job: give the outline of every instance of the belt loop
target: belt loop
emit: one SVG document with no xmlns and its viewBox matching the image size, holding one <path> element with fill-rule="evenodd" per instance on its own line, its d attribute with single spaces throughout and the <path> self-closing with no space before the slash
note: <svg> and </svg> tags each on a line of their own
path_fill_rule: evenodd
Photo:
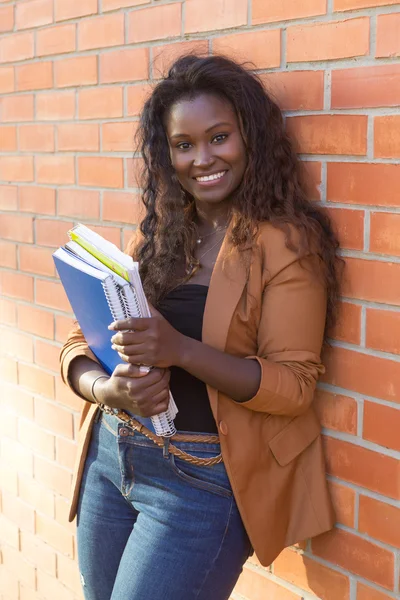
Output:
<svg viewBox="0 0 400 600">
<path fill-rule="evenodd" d="M 169 458 L 169 450 L 170 438 L 168 437 L 166 438 L 164 438 L 163 455 L 164 458 L 167 459 Z"/>
</svg>

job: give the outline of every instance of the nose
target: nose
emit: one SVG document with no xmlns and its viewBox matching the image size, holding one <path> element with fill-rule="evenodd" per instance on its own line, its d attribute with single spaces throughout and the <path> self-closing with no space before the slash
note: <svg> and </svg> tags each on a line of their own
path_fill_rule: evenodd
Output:
<svg viewBox="0 0 400 600">
<path fill-rule="evenodd" d="M 212 154 L 211 150 L 208 144 L 199 145 L 196 151 L 193 166 L 203 168 L 208 167 L 214 162 L 214 158 Z"/>
</svg>

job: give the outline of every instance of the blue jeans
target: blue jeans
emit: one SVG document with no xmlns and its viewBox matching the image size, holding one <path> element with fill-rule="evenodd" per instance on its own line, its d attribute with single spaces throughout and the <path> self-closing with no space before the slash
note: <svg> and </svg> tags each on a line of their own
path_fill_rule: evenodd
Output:
<svg viewBox="0 0 400 600">
<path fill-rule="evenodd" d="M 102 415 L 94 427 L 83 478 L 78 509 L 78 557 L 85 600 L 227 600 L 251 551 L 251 546 L 240 517 L 223 462 L 210 467 L 193 465 L 175 457 L 112 416 Z M 219 444 L 178 442 L 174 445 L 198 457 L 210 457 L 219 454 Z"/>
</svg>

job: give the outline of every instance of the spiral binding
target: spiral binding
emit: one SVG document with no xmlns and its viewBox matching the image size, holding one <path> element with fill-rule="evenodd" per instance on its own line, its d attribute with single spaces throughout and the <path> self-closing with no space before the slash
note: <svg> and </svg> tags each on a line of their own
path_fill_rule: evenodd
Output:
<svg viewBox="0 0 400 600">
<path fill-rule="evenodd" d="M 141 317 L 140 303 L 137 295 L 134 289 L 128 286 L 121 287 L 116 282 L 111 275 L 103 280 L 102 284 L 107 302 L 114 320 L 119 320 L 132 317 Z M 168 410 L 158 415 L 151 417 L 152 424 L 157 436 L 168 437 L 172 436 L 177 432 L 174 423 L 174 419 L 177 413 L 177 407 L 170 392 L 170 400 Z M 135 315 L 132 309 L 137 310 Z"/>
</svg>

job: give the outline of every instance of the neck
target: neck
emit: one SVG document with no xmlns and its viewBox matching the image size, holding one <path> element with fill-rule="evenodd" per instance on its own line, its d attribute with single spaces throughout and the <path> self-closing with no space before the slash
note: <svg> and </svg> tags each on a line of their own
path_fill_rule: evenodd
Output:
<svg viewBox="0 0 400 600">
<path fill-rule="evenodd" d="M 222 228 L 228 225 L 230 217 L 230 208 L 226 206 L 220 206 L 222 205 L 215 206 L 205 205 L 199 206 L 196 204 L 197 221 L 199 230 L 205 232 Z"/>
</svg>

